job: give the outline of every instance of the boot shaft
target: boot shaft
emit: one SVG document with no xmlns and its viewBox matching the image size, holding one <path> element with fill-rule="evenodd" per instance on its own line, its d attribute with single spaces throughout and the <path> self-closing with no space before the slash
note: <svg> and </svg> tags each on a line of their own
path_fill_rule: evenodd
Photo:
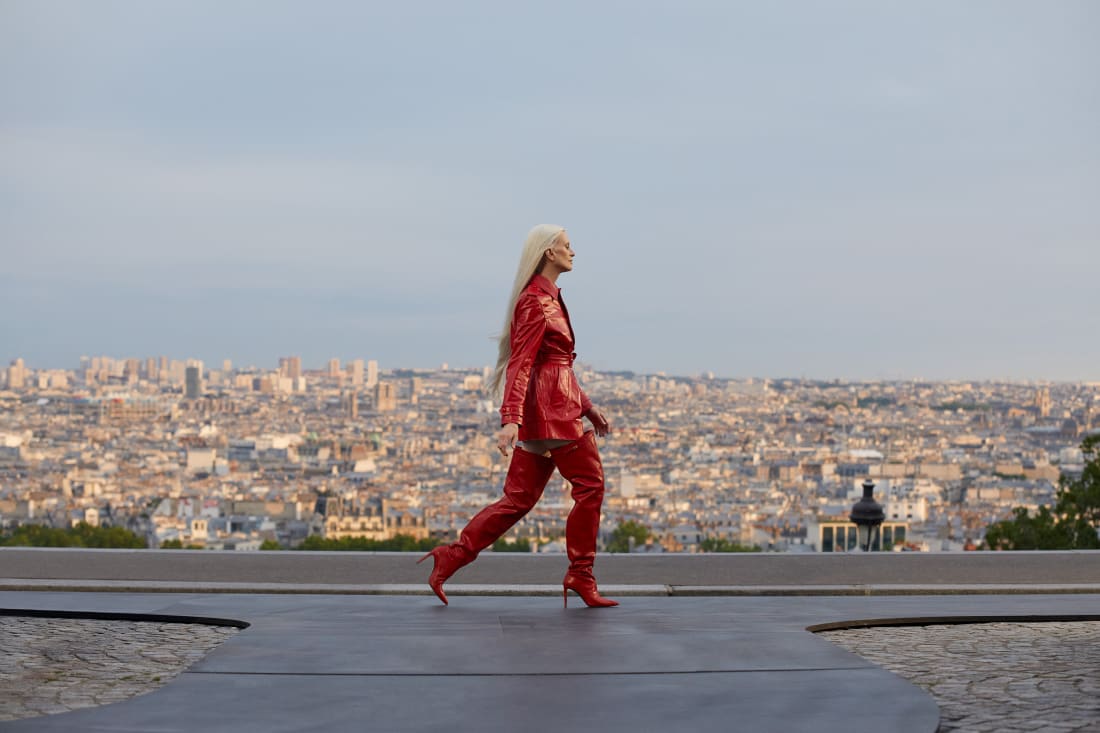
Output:
<svg viewBox="0 0 1100 733">
<path fill-rule="evenodd" d="M 580 440 L 550 451 L 560 473 L 572 484 L 574 504 L 566 522 L 566 539 L 567 551 L 570 562 L 570 573 L 586 571 L 589 578 L 595 557 L 604 489 L 603 472 L 594 433 L 588 432 Z"/>
<path fill-rule="evenodd" d="M 598 495 L 598 500 L 602 500 L 604 489 L 604 474 L 594 432 L 585 432 L 583 437 L 566 445 L 550 450 L 551 458 L 561 474 L 573 486 L 572 493 L 575 502 L 592 494 Z"/>
</svg>

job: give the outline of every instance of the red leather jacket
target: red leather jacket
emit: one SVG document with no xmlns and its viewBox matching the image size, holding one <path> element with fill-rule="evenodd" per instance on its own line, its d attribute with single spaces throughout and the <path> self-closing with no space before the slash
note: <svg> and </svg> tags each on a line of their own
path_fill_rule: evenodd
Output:
<svg viewBox="0 0 1100 733">
<path fill-rule="evenodd" d="M 501 417 L 501 424 L 519 423 L 518 440 L 559 439 L 574 440 L 583 436 L 584 431 L 581 418 L 591 410 L 592 403 L 579 385 L 572 368 L 575 340 L 567 310 L 557 287 L 541 274 L 536 274 L 531 279 L 517 301 L 511 325 L 511 355 L 506 368 Z"/>
</svg>

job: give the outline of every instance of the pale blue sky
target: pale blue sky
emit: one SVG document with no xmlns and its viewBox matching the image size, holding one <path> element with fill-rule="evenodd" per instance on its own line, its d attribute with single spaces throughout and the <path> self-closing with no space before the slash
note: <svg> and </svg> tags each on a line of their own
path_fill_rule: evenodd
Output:
<svg viewBox="0 0 1100 733">
<path fill-rule="evenodd" d="M 537 222 L 564 224 L 577 250 L 576 271 L 561 277 L 583 360 L 598 368 L 748 376 L 1100 379 L 1100 3 L 1083 0 L 888 2 L 669 2 L 445 3 L 0 0 L 0 364 L 19 355 L 36 367 L 73 367 L 80 355 L 156 355 L 274 366 L 279 355 L 298 354 L 312 367 L 332 357 L 377 359 L 383 367 L 489 364 L 523 236 Z"/>
</svg>

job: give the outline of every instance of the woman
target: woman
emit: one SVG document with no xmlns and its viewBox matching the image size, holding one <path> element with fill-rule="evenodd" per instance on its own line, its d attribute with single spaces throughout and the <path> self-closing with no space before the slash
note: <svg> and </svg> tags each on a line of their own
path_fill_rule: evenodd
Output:
<svg viewBox="0 0 1100 733">
<path fill-rule="evenodd" d="M 432 556 L 435 564 L 428 583 L 443 603 L 448 603 L 442 584 L 527 514 L 538 501 L 555 468 L 571 483 L 574 504 L 566 523 L 566 543 L 570 565 L 563 581 L 563 605 L 567 605 L 568 590 L 574 590 L 589 607 L 607 607 L 619 604 L 600 595 L 592 572 L 604 489 L 603 473 L 594 433 L 583 429 L 582 416 L 588 418 L 598 435 L 605 436 L 611 428 L 602 413 L 596 409 L 580 387 L 572 370 L 574 337 L 568 314 L 556 283 L 560 274 L 573 270 L 574 253 L 568 236 L 562 226 L 538 225 L 528 233 L 499 344 L 498 362 L 489 388 L 495 395 L 503 386 L 498 448 L 505 457 L 513 453 L 503 489 L 503 498 L 479 512 L 463 530 L 458 542 L 435 548 L 417 562 Z"/>
</svg>

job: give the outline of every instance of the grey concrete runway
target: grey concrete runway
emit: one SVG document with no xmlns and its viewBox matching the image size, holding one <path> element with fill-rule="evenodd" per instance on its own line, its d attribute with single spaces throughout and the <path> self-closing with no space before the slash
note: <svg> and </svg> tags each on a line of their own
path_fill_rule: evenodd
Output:
<svg viewBox="0 0 1100 733">
<path fill-rule="evenodd" d="M 935 702 L 920 688 L 805 629 L 813 625 L 880 618 L 1026 616 L 1057 614 L 1100 614 L 1100 594 L 843 597 L 635 597 L 612 609 L 561 608 L 559 597 L 460 597 L 444 608 L 431 596 L 396 596 L 74 593 L 2 592 L 0 607 L 145 613 L 237 619 L 252 624 L 159 691 L 118 704 L 1 724 L 3 731 L 428 731 L 432 730 L 533 731 L 596 729 L 610 733 L 667 730 L 836 731 L 934 732 L 940 716 Z"/>
</svg>

